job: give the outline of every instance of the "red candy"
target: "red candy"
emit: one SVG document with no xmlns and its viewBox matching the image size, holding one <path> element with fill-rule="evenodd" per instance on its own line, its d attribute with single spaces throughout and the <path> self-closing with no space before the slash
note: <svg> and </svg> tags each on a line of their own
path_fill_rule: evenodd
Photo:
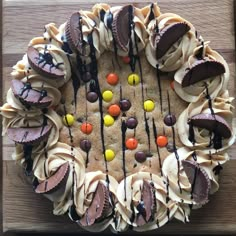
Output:
<svg viewBox="0 0 236 236">
<path fill-rule="evenodd" d="M 109 73 L 106 78 L 108 84 L 112 85 L 116 85 L 118 83 L 119 79 L 117 74 L 113 73 Z"/>
<path fill-rule="evenodd" d="M 111 105 L 108 109 L 108 111 L 110 115 L 115 117 L 119 116 L 120 112 L 120 106 L 116 104 Z"/>
<path fill-rule="evenodd" d="M 87 122 L 86 122 L 82 124 L 81 127 L 81 131 L 86 134 L 90 134 L 92 132 L 93 128 L 92 124 L 91 124 Z"/>
<path fill-rule="evenodd" d="M 126 148 L 132 150 L 136 149 L 138 145 L 138 141 L 134 138 L 129 138 L 128 140 L 127 138 L 125 145 L 126 143 Z"/>
</svg>

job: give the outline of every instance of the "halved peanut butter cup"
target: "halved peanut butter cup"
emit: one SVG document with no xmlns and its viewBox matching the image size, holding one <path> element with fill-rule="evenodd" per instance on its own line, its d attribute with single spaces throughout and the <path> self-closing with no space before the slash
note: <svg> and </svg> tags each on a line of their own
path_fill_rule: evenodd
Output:
<svg viewBox="0 0 236 236">
<path fill-rule="evenodd" d="M 91 204 L 82 218 L 81 217 L 80 224 L 83 226 L 90 226 L 94 224 L 96 222 L 98 222 L 102 220 L 110 215 L 112 211 L 112 208 L 109 201 L 109 191 L 105 185 L 100 182 L 99 182 L 97 186 L 97 188 L 93 197 L 92 203 Z"/>
<path fill-rule="evenodd" d="M 37 144 L 46 138 L 49 134 L 51 130 L 52 126 L 50 125 L 44 125 L 46 126 L 38 127 L 33 127 L 15 128 L 8 128 L 7 131 L 8 137 L 13 141 L 20 144 L 30 144 L 32 145 Z"/>
<path fill-rule="evenodd" d="M 187 23 L 183 22 L 181 23 L 174 23 L 169 25 L 156 34 L 155 42 L 156 44 L 156 58 L 159 59 L 164 56 L 166 52 L 170 49 L 172 45 L 176 42 L 182 37 L 190 30 L 190 26 Z"/>
<path fill-rule="evenodd" d="M 77 51 L 82 54 L 83 52 L 83 35 L 81 21 L 81 16 L 79 12 L 76 12 L 72 14 L 66 24 L 65 31 L 67 41 L 71 49 L 76 52 Z"/>
<path fill-rule="evenodd" d="M 47 47 L 45 44 L 45 48 L 43 53 L 40 52 L 32 46 L 29 46 L 27 52 L 28 61 L 31 67 L 38 73 L 48 78 L 55 79 L 64 79 L 64 72 L 58 67 L 62 64 L 60 63 L 58 63 L 56 64 L 53 58 L 53 57 L 47 49 Z"/>
<path fill-rule="evenodd" d="M 47 96 L 47 91 L 45 90 L 38 91 L 34 89 L 32 89 L 30 84 L 28 83 L 24 83 L 18 80 L 13 79 L 11 82 L 11 86 L 13 93 L 17 99 L 18 98 L 21 102 L 22 104 L 30 107 L 33 106 L 41 109 L 44 108 L 48 107 L 51 103 L 52 102 L 52 98 L 49 96 Z"/>
<path fill-rule="evenodd" d="M 221 75 L 225 73 L 225 68 L 223 64 L 217 61 L 211 60 L 197 60 L 186 72 L 183 78 L 182 83 L 182 87 L 186 87 L 196 83 L 203 80 L 209 79 L 209 78 Z"/>
<path fill-rule="evenodd" d="M 121 9 L 117 14 L 112 23 L 112 29 L 114 37 L 115 40 L 118 46 L 123 50 L 127 52 L 129 48 L 129 41 L 131 40 L 129 36 L 131 24 L 130 26 L 130 17 L 132 16 L 133 12 L 133 7 L 132 5 L 128 5 L 121 8 Z"/>
<path fill-rule="evenodd" d="M 184 168 L 184 170 L 192 186 L 191 194 L 192 199 L 198 204 L 203 204 L 207 203 L 208 199 L 209 191 L 210 191 L 211 183 L 208 175 L 205 170 L 196 163 L 197 162 L 186 160 L 182 160 L 182 164 Z"/>
<path fill-rule="evenodd" d="M 56 172 L 54 174 L 44 181 L 38 184 L 36 188 L 35 187 L 35 192 L 38 193 L 45 194 L 49 194 L 59 189 L 61 185 L 62 188 L 63 186 L 64 188 L 65 184 L 63 180 L 66 180 L 69 172 L 69 162 L 66 162 L 58 168 Z"/>
<path fill-rule="evenodd" d="M 204 114 L 199 114 L 192 117 L 191 120 L 192 125 L 200 128 L 204 128 L 210 131 L 211 132 L 217 133 L 219 135 L 224 138 L 230 138 L 232 134 L 231 129 L 228 124 L 226 120 L 220 116 L 215 114 L 208 114 L 202 113 Z"/>
</svg>

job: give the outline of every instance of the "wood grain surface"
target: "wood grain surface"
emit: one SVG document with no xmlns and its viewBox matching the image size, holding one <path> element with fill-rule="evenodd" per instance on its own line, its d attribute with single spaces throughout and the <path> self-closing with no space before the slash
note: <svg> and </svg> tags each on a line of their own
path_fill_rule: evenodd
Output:
<svg viewBox="0 0 236 236">
<path fill-rule="evenodd" d="M 69 17 L 71 13 L 78 9 L 89 9 L 97 2 L 89 0 L 71 0 L 67 1 L 63 0 L 40 0 L 9 0 L 3 2 L 3 30 L 2 34 L 3 40 L 3 54 L 1 58 L 3 62 L 2 79 L 2 90 L 0 94 L 4 100 L 9 87 L 11 67 L 21 58 L 26 49 L 30 39 L 43 33 L 44 25 L 50 22 L 54 22 L 58 25 L 62 23 Z M 2 146 L 3 184 L 2 196 L 3 198 L 3 228 L 5 232 L 11 231 L 24 232 L 81 232 L 81 229 L 70 221 L 66 216 L 57 217 L 52 214 L 53 207 L 51 202 L 40 195 L 36 195 L 32 189 L 23 173 L 22 169 L 11 159 L 11 154 L 15 145 L 5 137 L 1 141 Z M 230 66 L 231 78 L 229 87 L 231 96 L 235 94 L 235 35 L 234 12 L 234 0 L 168 0 L 158 0 L 162 12 L 172 12 L 180 15 L 190 21 L 196 28 L 206 41 L 210 39 L 212 48 L 218 50 L 224 57 Z M 232 160 L 225 165 L 220 180 L 220 190 L 210 198 L 210 202 L 201 209 L 191 212 L 190 223 L 186 224 L 176 221 L 172 222 L 156 231 L 150 232 L 150 235 L 158 233 L 169 234 L 213 234 L 236 234 L 236 177 L 235 173 L 236 165 L 236 144 L 228 150 Z M 117 0 L 115 5 L 123 5 L 131 2 L 140 7 L 145 5 L 151 1 Z M 104 0 L 103 2 L 113 5 L 113 0 Z"/>
</svg>

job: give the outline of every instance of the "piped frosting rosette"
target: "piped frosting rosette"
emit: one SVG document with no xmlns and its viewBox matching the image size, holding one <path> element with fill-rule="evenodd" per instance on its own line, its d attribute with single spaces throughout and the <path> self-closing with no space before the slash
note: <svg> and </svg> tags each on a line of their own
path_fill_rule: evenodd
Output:
<svg viewBox="0 0 236 236">
<path fill-rule="evenodd" d="M 28 46 L 27 53 L 23 57 L 23 59 L 18 62 L 13 68 L 12 76 L 16 79 L 22 79 L 34 75 L 38 76 L 44 82 L 52 85 L 57 88 L 60 87 L 70 79 L 71 75 L 71 69 L 69 61 L 66 52 L 61 49 L 58 45 L 52 43 L 44 37 L 37 37 L 32 39 Z"/>
<path fill-rule="evenodd" d="M 156 68 L 158 65 L 158 69 L 165 72 L 169 72 L 174 71 L 178 69 L 187 61 L 189 56 L 193 53 L 194 48 L 197 46 L 198 42 L 195 35 L 195 30 L 191 23 L 187 21 L 179 16 L 175 14 L 169 13 L 165 13 L 154 19 L 150 22 L 147 29 L 149 33 L 149 40 L 146 47 L 146 55 L 147 59 L 152 66 Z"/>
<path fill-rule="evenodd" d="M 37 184 L 35 184 L 35 193 L 43 194 L 52 201 L 54 202 L 54 208 L 53 213 L 56 215 L 61 215 L 66 213 L 73 202 L 73 196 L 72 191 L 76 191 L 77 188 L 80 188 L 84 181 L 85 171 L 85 167 L 84 160 L 81 154 L 75 149 L 72 151 L 70 146 L 66 144 L 58 142 L 53 148 L 49 149 L 46 154 L 37 155 L 34 160 L 33 166 L 34 174 L 37 180 Z"/>
<path fill-rule="evenodd" d="M 175 80 L 174 84 L 175 92 L 184 100 L 188 102 L 193 102 L 197 101 L 200 94 L 205 91 L 206 86 L 207 84 L 209 94 L 211 98 L 215 98 L 219 94 L 223 92 L 226 88 L 229 80 L 230 75 L 228 66 L 226 62 L 222 56 L 218 53 L 210 48 L 208 45 L 209 41 L 204 43 L 202 40 L 202 44 L 195 48 L 193 55 L 191 55 L 185 63 L 175 74 L 174 78 Z"/>
<path fill-rule="evenodd" d="M 187 218 L 181 206 L 172 201 L 167 200 L 167 190 L 165 185 L 163 181 L 159 176 L 155 175 L 145 172 L 140 172 L 129 176 L 125 179 L 121 181 L 118 187 L 117 192 L 117 196 L 118 200 L 117 209 L 124 220 L 124 221 L 133 226 L 135 231 L 141 231 L 152 230 L 162 226 L 168 222 L 169 220 L 177 215 L 177 218 L 183 221 Z"/>
<path fill-rule="evenodd" d="M 77 214 L 82 218 L 76 222 L 80 225 L 90 231 L 97 232 L 103 231 L 105 229 L 112 223 L 115 224 L 113 218 L 116 210 L 115 205 L 117 201 L 116 194 L 118 183 L 112 176 L 104 174 L 100 171 L 93 172 L 85 173 L 85 181 L 75 194 L 76 202 L 75 202 Z M 116 227 L 121 227 L 120 221 L 119 223 L 118 221 Z"/>
<path fill-rule="evenodd" d="M 114 51 L 117 55 L 124 56 L 128 56 L 132 49 L 132 53 L 137 54 L 137 50 L 140 51 L 145 47 L 147 38 L 148 36 L 145 25 L 145 18 L 141 10 L 131 5 L 127 5 L 123 7 L 119 6 L 113 7 L 101 7 L 101 4 L 99 4 L 94 6 L 94 10 L 99 9 L 100 21 L 99 27 L 100 33 L 100 42 L 103 47 L 107 50 Z M 145 9 L 144 11 L 146 15 L 150 14 Z M 157 7 L 156 5 L 155 11 Z"/>
<path fill-rule="evenodd" d="M 213 99 L 209 97 L 206 90 L 199 97 L 198 101 L 189 105 L 186 110 L 182 112 L 177 121 L 177 126 L 179 137 L 182 143 L 186 146 L 195 149 L 203 149 L 206 153 L 224 150 L 233 144 L 235 139 L 235 131 L 231 128 L 233 112 L 232 114 L 233 107 L 231 103 L 233 99 L 232 97 L 229 97 L 227 89 L 220 97 Z"/>
<path fill-rule="evenodd" d="M 198 205 L 199 206 L 207 202 L 209 193 L 213 193 L 217 191 L 219 187 L 218 180 L 218 175 L 222 167 L 221 165 L 225 163 L 230 157 L 226 154 L 216 154 L 206 153 L 200 150 L 193 151 L 185 147 L 182 147 L 177 150 L 178 159 L 176 156 L 176 153 L 172 153 L 164 160 L 163 164 L 162 169 L 164 176 L 167 180 L 168 188 L 168 195 L 171 200 L 188 204 Z"/>
</svg>

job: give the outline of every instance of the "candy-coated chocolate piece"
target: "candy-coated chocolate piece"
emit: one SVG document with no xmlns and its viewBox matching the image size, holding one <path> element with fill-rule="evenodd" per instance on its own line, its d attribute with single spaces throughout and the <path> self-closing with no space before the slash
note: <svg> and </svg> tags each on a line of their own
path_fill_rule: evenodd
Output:
<svg viewBox="0 0 236 236">
<path fill-rule="evenodd" d="M 80 147 L 83 151 L 88 152 L 89 152 L 89 151 L 91 148 L 91 141 L 87 140 L 89 139 L 83 139 L 85 140 L 81 140 L 80 143 Z"/>
<path fill-rule="evenodd" d="M 165 125 L 170 126 L 171 126 L 175 125 L 176 121 L 176 118 L 174 114 L 168 114 L 164 117 L 164 121 Z"/>
<path fill-rule="evenodd" d="M 145 101 L 144 104 L 144 109 L 146 112 L 150 112 L 154 110 L 155 106 L 155 103 L 151 100 L 149 99 Z"/>
<path fill-rule="evenodd" d="M 104 125 L 108 127 L 113 125 L 114 123 L 114 118 L 110 115 L 105 115 L 104 118 Z"/>
<path fill-rule="evenodd" d="M 104 101 L 106 102 L 110 102 L 112 100 L 113 96 L 113 92 L 109 90 L 107 90 L 103 92 L 102 96 Z"/>
<path fill-rule="evenodd" d="M 135 153 L 135 160 L 140 163 L 141 163 L 145 162 L 147 157 L 145 152 L 141 151 L 139 151 Z"/>
<path fill-rule="evenodd" d="M 113 150 L 109 149 L 106 149 L 105 152 L 105 157 L 106 161 L 110 162 L 111 161 L 115 158 L 115 154 Z"/>
<path fill-rule="evenodd" d="M 130 101 L 126 99 L 122 99 L 120 102 L 120 107 L 123 112 L 126 111 L 128 111 L 129 110 L 131 106 L 131 102 Z"/>
<path fill-rule="evenodd" d="M 85 83 L 90 81 L 92 78 L 92 76 L 90 72 L 88 71 L 84 73 L 82 77 L 82 79 Z"/>
<path fill-rule="evenodd" d="M 72 126 L 74 123 L 75 119 L 73 115 L 71 114 L 67 114 L 63 117 L 63 121 L 64 125 L 68 126 Z"/>
<path fill-rule="evenodd" d="M 136 118 L 135 117 L 131 117 L 127 119 L 126 124 L 127 128 L 131 129 L 135 129 L 137 126 L 138 122 Z"/>
<path fill-rule="evenodd" d="M 108 109 L 108 111 L 110 115 L 115 117 L 119 116 L 120 112 L 120 106 L 116 104 L 111 105 Z"/>
<path fill-rule="evenodd" d="M 119 79 L 118 75 L 114 73 L 109 73 L 106 78 L 108 84 L 112 85 L 116 85 L 118 83 Z"/>
<path fill-rule="evenodd" d="M 126 140 L 126 148 L 132 150 L 136 149 L 138 145 L 138 143 L 137 139 L 133 138 L 130 138 Z"/>
<path fill-rule="evenodd" d="M 92 132 L 93 128 L 92 124 L 88 123 L 89 122 L 84 122 L 81 126 L 81 131 L 86 134 L 90 134 Z"/>
<path fill-rule="evenodd" d="M 168 138 L 165 136 L 161 135 L 157 137 L 156 142 L 159 147 L 165 147 L 168 143 Z"/>
<path fill-rule="evenodd" d="M 123 58 L 122 56 L 122 61 L 127 64 L 131 63 L 130 62 L 130 57 L 128 56 L 124 56 Z"/>
<path fill-rule="evenodd" d="M 139 84 L 140 82 L 140 78 L 138 74 L 134 73 L 133 73 L 129 75 L 128 78 L 128 84 L 134 86 Z"/>
<path fill-rule="evenodd" d="M 92 103 L 96 102 L 98 98 L 98 94 L 95 92 L 88 92 L 86 98 L 87 96 L 87 100 Z"/>
</svg>

